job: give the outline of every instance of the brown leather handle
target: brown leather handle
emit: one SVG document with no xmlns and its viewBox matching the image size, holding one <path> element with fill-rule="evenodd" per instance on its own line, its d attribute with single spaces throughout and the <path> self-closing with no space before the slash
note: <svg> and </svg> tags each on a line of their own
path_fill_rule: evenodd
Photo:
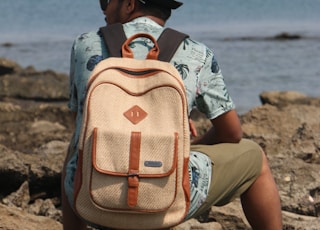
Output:
<svg viewBox="0 0 320 230">
<path fill-rule="evenodd" d="M 155 47 L 151 48 L 146 58 L 147 59 L 159 60 L 158 59 L 158 58 L 160 51 L 158 44 L 155 38 L 152 36 L 148 34 L 142 33 L 138 33 L 140 34 L 136 34 L 127 39 L 125 43 L 122 46 L 122 56 L 125 57 L 129 58 L 133 58 L 134 56 L 130 47 L 129 46 L 130 43 L 137 38 L 142 37 L 148 38 L 149 39 L 153 42 L 154 46 Z"/>
</svg>

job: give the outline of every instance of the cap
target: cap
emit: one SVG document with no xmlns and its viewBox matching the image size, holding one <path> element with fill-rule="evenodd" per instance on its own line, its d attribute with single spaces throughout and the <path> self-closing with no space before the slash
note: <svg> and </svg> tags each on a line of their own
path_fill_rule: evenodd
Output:
<svg viewBox="0 0 320 230">
<path fill-rule="evenodd" d="M 144 4 L 150 3 L 156 5 L 172 9 L 176 9 L 182 5 L 184 3 L 173 0 L 138 0 Z"/>
</svg>

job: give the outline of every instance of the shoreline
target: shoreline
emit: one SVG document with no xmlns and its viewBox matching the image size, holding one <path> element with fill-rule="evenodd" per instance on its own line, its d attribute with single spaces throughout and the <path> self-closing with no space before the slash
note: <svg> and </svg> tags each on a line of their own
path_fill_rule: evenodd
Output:
<svg viewBox="0 0 320 230">
<path fill-rule="evenodd" d="M 318 96 L 318 90 L 320 86 L 318 82 L 319 72 L 318 64 L 320 61 L 320 57 L 317 51 L 320 47 L 318 40 L 314 40 L 310 34 L 306 34 L 300 31 L 296 32 L 285 29 L 277 33 L 263 33 L 255 32 L 254 36 L 249 35 L 252 33 L 235 33 L 231 36 L 224 34 L 216 34 L 208 32 L 203 34 L 199 33 L 197 40 L 205 42 L 214 51 L 223 74 L 229 93 L 235 104 L 239 114 L 243 114 L 260 105 L 259 94 L 264 91 L 298 91 L 304 93 L 309 96 Z M 69 40 L 65 40 L 53 41 L 43 40 L 33 43 L 29 43 L 17 44 L 13 41 L 5 46 L 0 46 L 0 56 L 12 59 L 17 62 L 25 68 L 32 66 L 39 71 L 45 71 L 49 69 L 55 72 L 65 74 L 69 74 L 69 61 L 72 44 L 74 37 Z"/>
<path fill-rule="evenodd" d="M 265 76 L 253 69 L 253 74 L 258 73 L 260 77 L 249 76 L 248 80 L 248 84 L 242 87 L 238 85 L 244 83 L 240 80 L 244 77 L 244 73 L 239 73 L 235 70 L 241 66 L 237 67 L 227 68 L 222 67 L 228 89 L 231 96 L 234 100 L 238 112 L 241 116 L 255 107 L 262 105 L 261 101 L 259 99 L 259 94 L 265 91 L 296 91 L 306 94 L 307 96 L 314 97 L 318 96 L 316 91 L 318 83 L 309 76 L 307 82 L 300 84 L 291 82 L 286 87 L 286 82 L 282 82 L 281 78 L 270 81 L 269 76 Z M 19 57 L 20 61 L 5 57 L 1 59 L 7 59 L 15 63 L 20 66 L 20 69 L 26 69 L 30 68 L 37 72 L 49 71 L 56 72 L 54 73 L 68 76 L 70 48 L 71 44 L 66 44 L 65 47 L 60 55 L 56 57 L 55 56 L 47 57 L 44 61 L 42 54 L 36 52 L 32 47 L 27 50 Z M 230 66 L 230 63 L 223 63 L 227 60 L 223 60 L 220 64 Z M 49 68 L 44 67 L 50 62 L 53 67 Z M 36 65 L 29 62 L 37 58 Z M 266 85 L 262 82 L 263 80 L 271 82 Z M 8 46 L 6 49 L 16 49 L 17 48 Z M 279 41 L 282 43 L 291 42 L 290 40 L 286 41 Z M 309 73 L 313 75 L 315 70 Z M 13 55 L 16 51 L 11 51 Z M 302 90 L 298 90 L 300 86 Z M 0 60 L 1 58 L 1 51 L 0 53 Z M 60 70 L 64 68 L 64 71 Z M 307 87 L 310 87 L 310 91 Z M 63 56 L 64 60 L 61 59 Z M 294 78 L 293 80 L 298 80 Z"/>
</svg>

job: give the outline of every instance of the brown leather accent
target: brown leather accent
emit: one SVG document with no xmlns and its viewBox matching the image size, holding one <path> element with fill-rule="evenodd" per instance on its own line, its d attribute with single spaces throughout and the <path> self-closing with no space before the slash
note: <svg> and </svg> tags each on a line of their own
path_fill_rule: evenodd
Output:
<svg viewBox="0 0 320 230">
<path fill-rule="evenodd" d="M 138 198 L 138 194 L 139 180 L 138 176 L 129 176 L 128 179 L 128 195 L 127 200 L 128 206 L 133 207 L 135 207 L 137 204 Z"/>
<path fill-rule="evenodd" d="M 121 51 L 121 47 L 122 45 L 125 41 L 127 39 L 123 29 L 123 27 L 121 23 L 117 23 L 103 27 L 100 28 L 101 33 L 104 39 L 106 46 L 107 49 L 111 57 L 120 57 L 122 56 Z"/>
<path fill-rule="evenodd" d="M 133 58 L 134 56 L 130 47 L 129 46 L 130 43 L 137 38 L 142 37 L 148 38 L 149 39 L 153 42 L 154 46 L 154 47 L 150 49 L 149 53 L 147 55 L 146 59 L 150 59 L 157 60 L 160 50 L 157 42 L 155 38 L 151 35 L 144 33 L 140 33 L 132 36 L 126 40 L 122 47 L 122 56 L 128 58 Z"/>
<path fill-rule="evenodd" d="M 158 44 L 160 48 L 160 53 L 158 57 L 159 61 L 165 61 L 170 62 L 170 61 L 176 52 L 180 45 L 185 39 L 189 37 L 189 36 L 183 33 L 177 31 L 170 28 L 166 28 L 162 33 L 158 39 Z"/>
<path fill-rule="evenodd" d="M 140 155 L 141 141 L 141 133 L 139 132 L 133 132 L 131 133 L 130 154 L 129 164 L 128 181 L 128 186 L 127 203 L 130 207 L 134 207 L 137 205 L 138 199 L 139 178 L 138 174 L 139 172 Z"/>
<path fill-rule="evenodd" d="M 186 206 L 187 206 L 185 215 L 187 215 L 188 209 L 189 211 L 190 203 L 190 181 L 188 168 L 189 158 L 185 157 L 187 158 L 184 158 L 183 176 L 183 182 L 182 180 L 184 192 L 185 194 Z"/>
<path fill-rule="evenodd" d="M 161 34 L 157 41 L 160 51 L 158 56 L 158 60 L 163 61 L 170 62 L 173 56 L 180 45 L 185 39 L 190 36 L 170 28 L 165 28 Z M 109 52 L 111 57 L 122 57 L 121 51 L 121 47 L 127 39 L 121 23 L 117 23 L 99 28 L 103 37 L 107 48 Z"/>
<path fill-rule="evenodd" d="M 128 110 L 123 114 L 128 120 L 134 124 L 137 124 L 143 120 L 148 114 L 143 109 L 136 105 L 134 106 Z"/>
<path fill-rule="evenodd" d="M 93 133 L 92 148 L 92 160 L 93 164 L 95 167 L 96 168 L 97 168 L 96 161 L 96 148 L 97 142 L 96 144 L 97 140 L 97 130 L 98 132 L 97 128 L 94 128 Z"/>
</svg>

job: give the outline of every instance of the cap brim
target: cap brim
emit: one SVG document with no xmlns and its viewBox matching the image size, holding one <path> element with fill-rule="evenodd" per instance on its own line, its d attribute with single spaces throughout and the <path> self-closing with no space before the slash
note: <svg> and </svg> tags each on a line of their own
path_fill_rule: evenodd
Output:
<svg viewBox="0 0 320 230">
<path fill-rule="evenodd" d="M 176 9 L 182 5 L 184 4 L 181 2 L 176 1 L 172 1 L 172 5 L 171 6 L 170 5 L 171 9 Z"/>
<path fill-rule="evenodd" d="M 184 4 L 181 2 L 180 2 L 173 0 L 150 0 L 148 1 L 157 5 L 172 9 L 176 9 L 182 5 Z"/>
</svg>

